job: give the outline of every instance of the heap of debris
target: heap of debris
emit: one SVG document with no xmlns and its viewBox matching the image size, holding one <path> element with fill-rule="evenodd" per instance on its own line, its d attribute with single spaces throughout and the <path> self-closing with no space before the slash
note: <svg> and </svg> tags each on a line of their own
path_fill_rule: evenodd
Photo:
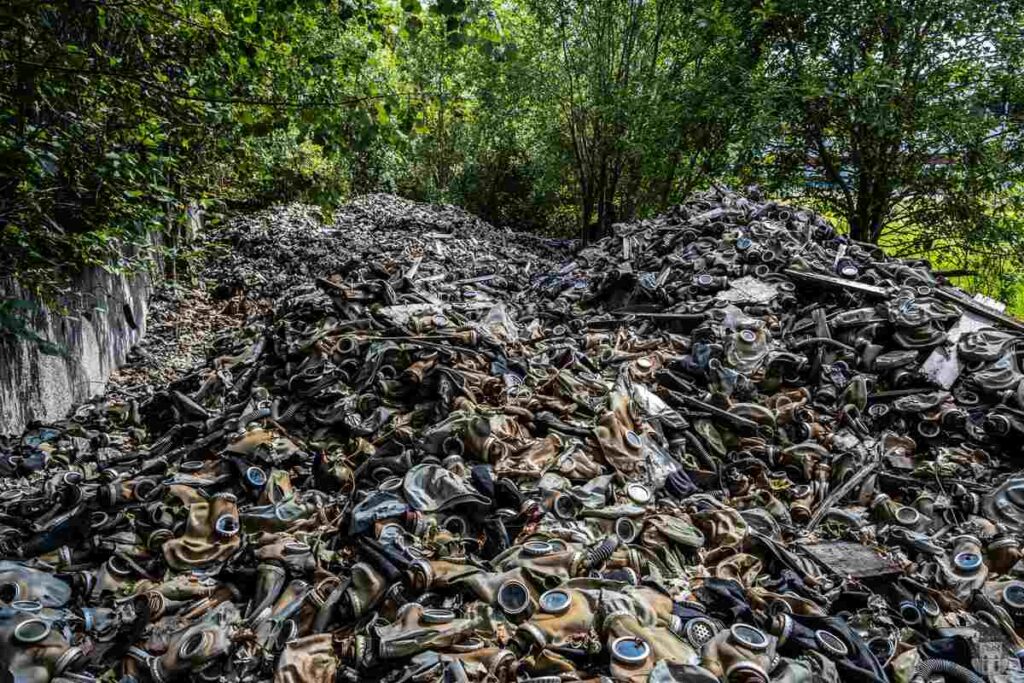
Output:
<svg viewBox="0 0 1024 683">
<path fill-rule="evenodd" d="M 203 365 L 135 397 L 84 404 L 64 423 L 39 427 L 0 448 L 0 633 L 2 657 L 16 680 L 227 681 L 614 681 L 1001 680 L 1020 674 L 1024 645 L 1024 574 L 1019 537 L 1024 523 L 1024 481 L 1014 461 L 1024 434 L 1024 385 L 1016 353 L 1024 326 L 942 282 L 922 263 L 900 261 L 837 234 L 820 216 L 750 196 L 717 192 L 698 195 L 656 219 L 616 227 L 615 235 L 579 252 L 491 227 L 458 210 L 372 195 L 342 210 L 327 228 L 298 206 L 235 224 L 224 234 L 231 247 L 209 267 L 223 285 L 215 292 L 249 322 L 219 337 Z"/>
</svg>

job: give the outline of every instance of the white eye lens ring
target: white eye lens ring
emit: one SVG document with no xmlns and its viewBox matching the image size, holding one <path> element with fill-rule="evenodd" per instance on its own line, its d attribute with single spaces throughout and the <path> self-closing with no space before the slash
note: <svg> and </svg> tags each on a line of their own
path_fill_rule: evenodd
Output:
<svg viewBox="0 0 1024 683">
<path fill-rule="evenodd" d="M 528 541 L 522 545 L 522 552 L 527 555 L 532 556 L 542 556 L 550 554 L 555 550 L 550 543 L 543 541 Z"/>
<path fill-rule="evenodd" d="M 264 470 L 256 466 L 251 466 L 246 469 L 245 476 L 250 485 L 259 488 L 263 487 L 267 483 L 268 478 Z"/>
<path fill-rule="evenodd" d="M 455 619 L 455 612 L 445 609 L 424 609 L 422 613 L 421 620 L 426 624 L 444 624 L 449 623 Z"/>
<path fill-rule="evenodd" d="M 43 606 L 41 602 L 37 600 L 16 600 L 10 603 L 10 605 L 15 610 L 26 612 L 37 612 L 41 610 Z"/>
<path fill-rule="evenodd" d="M 644 662 L 650 655 L 651 649 L 647 642 L 641 638 L 633 636 L 625 636 L 616 639 L 612 644 L 611 649 L 612 656 L 618 661 L 625 664 L 636 664 Z"/>
<path fill-rule="evenodd" d="M 30 618 L 19 623 L 15 629 L 14 634 L 17 641 L 24 643 L 36 643 L 42 641 L 49 635 L 51 628 L 49 623 L 37 618 Z"/>
<path fill-rule="evenodd" d="M 760 652 L 766 650 L 769 644 L 768 637 L 759 628 L 745 624 L 735 624 L 730 627 L 731 638 L 736 642 L 756 652 Z"/>
<path fill-rule="evenodd" d="M 1002 589 L 1002 597 L 1004 602 L 1010 607 L 1015 610 L 1019 610 L 1024 609 L 1024 582 L 1018 581 L 1012 581 Z"/>
<path fill-rule="evenodd" d="M 220 536 L 231 537 L 237 535 L 240 530 L 240 526 L 238 518 L 230 514 L 226 514 L 219 517 L 215 523 L 215 529 Z"/>
<path fill-rule="evenodd" d="M 510 579 L 502 584 L 498 591 L 497 597 L 497 601 L 499 605 L 505 613 L 513 616 L 521 614 L 527 611 L 530 605 L 530 592 L 527 586 L 522 582 L 514 579 Z"/>
<path fill-rule="evenodd" d="M 908 526 L 915 526 L 920 520 L 921 516 L 920 512 L 911 507 L 905 506 L 898 509 L 896 513 L 896 518 L 899 523 Z"/>
<path fill-rule="evenodd" d="M 565 613 L 571 606 L 573 599 L 572 594 L 563 589 L 557 588 L 548 591 L 541 595 L 539 602 L 542 611 L 549 614 L 559 615 Z"/>
<path fill-rule="evenodd" d="M 212 634 L 202 631 L 198 631 L 185 638 L 180 644 L 178 652 L 179 656 L 183 659 L 188 659 L 205 649 L 205 648 L 212 639 Z"/>
<path fill-rule="evenodd" d="M 639 529 L 632 519 L 626 517 L 622 517 L 616 520 L 614 528 L 617 537 L 624 543 L 630 543 L 634 541 L 639 534 Z"/>
<path fill-rule="evenodd" d="M 849 646 L 838 636 L 833 632 L 823 629 L 815 630 L 815 638 L 817 643 L 825 653 L 835 658 L 846 658 L 850 653 Z"/>
<path fill-rule="evenodd" d="M 982 557 L 978 554 L 970 551 L 966 551 L 957 554 L 954 558 L 953 562 L 956 567 L 962 571 L 970 572 L 979 569 L 982 564 Z"/>
<path fill-rule="evenodd" d="M 651 501 L 652 495 L 650 490 L 646 485 L 634 482 L 627 485 L 626 490 L 627 496 L 635 503 L 639 505 L 643 505 Z"/>
</svg>

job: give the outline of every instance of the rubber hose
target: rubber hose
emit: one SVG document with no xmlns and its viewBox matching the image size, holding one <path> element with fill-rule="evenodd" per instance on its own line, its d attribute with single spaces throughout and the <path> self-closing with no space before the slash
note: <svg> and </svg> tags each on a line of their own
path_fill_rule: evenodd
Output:
<svg viewBox="0 0 1024 683">
<path fill-rule="evenodd" d="M 917 675 L 927 680 L 933 674 L 940 674 L 953 677 L 964 683 L 984 683 L 985 679 L 967 668 L 949 660 L 935 658 L 921 661 L 916 670 Z"/>
<path fill-rule="evenodd" d="M 588 550 L 586 557 L 586 564 L 588 568 L 592 569 L 599 566 L 608 560 L 617 548 L 620 540 L 616 537 L 608 537 L 597 546 Z"/>
<path fill-rule="evenodd" d="M 706 449 L 697 435 L 690 429 L 686 429 L 683 433 L 685 439 L 696 452 L 704 465 L 715 471 L 719 469 L 715 460 Z"/>
<path fill-rule="evenodd" d="M 851 353 L 855 353 L 856 349 L 844 343 L 837 340 L 825 337 L 811 337 L 798 341 L 790 346 L 794 349 L 799 349 L 809 345 L 821 345 L 819 344 L 829 345 Z"/>
<path fill-rule="evenodd" d="M 239 429 L 244 429 L 250 422 L 272 416 L 271 408 L 267 407 L 253 410 L 243 415 L 239 419 Z"/>
</svg>

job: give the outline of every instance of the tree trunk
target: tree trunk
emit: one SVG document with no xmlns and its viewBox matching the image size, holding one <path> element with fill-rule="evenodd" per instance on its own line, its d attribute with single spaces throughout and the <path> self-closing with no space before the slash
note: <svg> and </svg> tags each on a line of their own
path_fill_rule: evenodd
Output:
<svg viewBox="0 0 1024 683">
<path fill-rule="evenodd" d="M 584 245 L 589 245 L 591 241 L 591 217 L 594 211 L 594 202 L 591 190 L 581 182 L 581 240 Z"/>
<path fill-rule="evenodd" d="M 853 216 L 848 216 L 849 228 L 849 236 L 852 240 L 866 242 L 867 232 L 859 206 L 857 211 Z"/>
</svg>

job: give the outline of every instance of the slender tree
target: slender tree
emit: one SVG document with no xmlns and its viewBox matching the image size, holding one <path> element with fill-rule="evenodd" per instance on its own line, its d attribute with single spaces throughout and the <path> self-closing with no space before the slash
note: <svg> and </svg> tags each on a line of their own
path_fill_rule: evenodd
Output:
<svg viewBox="0 0 1024 683">
<path fill-rule="evenodd" d="M 1007 184 L 1020 181 L 1021 123 L 1019 79 L 1022 41 L 1022 4 L 1016 0 L 860 0 L 838 3 L 817 0 L 777 0 L 766 4 L 762 16 L 767 39 L 761 81 L 755 91 L 765 128 L 760 142 L 748 151 L 758 157 L 762 180 L 771 187 L 812 198 L 847 224 L 851 238 L 876 244 L 888 234 L 927 241 L 945 229 L 976 228 L 976 221 L 988 214 L 986 203 Z"/>
</svg>

